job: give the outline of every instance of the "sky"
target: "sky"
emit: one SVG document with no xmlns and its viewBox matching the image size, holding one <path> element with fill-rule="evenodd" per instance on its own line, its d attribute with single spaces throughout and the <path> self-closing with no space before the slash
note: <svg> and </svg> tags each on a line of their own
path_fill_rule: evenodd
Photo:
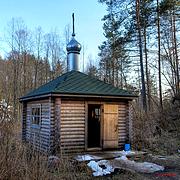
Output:
<svg viewBox="0 0 180 180">
<path fill-rule="evenodd" d="M 54 29 L 58 30 L 60 35 L 64 36 L 63 35 L 65 27 L 69 24 L 72 25 L 72 13 L 75 12 L 75 28 L 76 38 L 84 47 L 84 51 L 86 58 L 90 55 L 95 58 L 98 52 L 98 47 L 105 39 L 103 35 L 103 31 L 102 27 L 103 23 L 101 20 L 106 13 L 106 9 L 105 5 L 103 5 L 97 2 L 99 0 L 0 0 L 0 52 L 1 56 L 5 55 L 6 48 L 3 44 L 3 38 L 5 30 L 7 26 L 8 22 L 10 22 L 12 18 L 17 18 L 21 17 L 24 21 L 28 28 L 33 30 L 39 26 L 41 26 L 44 32 L 50 32 Z"/>
</svg>

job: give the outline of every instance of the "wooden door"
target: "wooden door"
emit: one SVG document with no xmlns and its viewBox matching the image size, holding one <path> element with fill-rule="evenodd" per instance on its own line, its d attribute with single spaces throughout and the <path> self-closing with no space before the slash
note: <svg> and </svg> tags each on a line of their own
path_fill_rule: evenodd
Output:
<svg viewBox="0 0 180 180">
<path fill-rule="evenodd" d="M 118 148 L 118 105 L 106 104 L 104 104 L 103 122 L 103 148 Z"/>
</svg>

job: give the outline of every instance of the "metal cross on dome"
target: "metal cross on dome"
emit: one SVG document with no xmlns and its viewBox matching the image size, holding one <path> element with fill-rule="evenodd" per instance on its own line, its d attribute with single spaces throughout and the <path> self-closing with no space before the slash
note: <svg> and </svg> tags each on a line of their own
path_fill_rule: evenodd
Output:
<svg viewBox="0 0 180 180">
<path fill-rule="evenodd" d="M 73 24 L 73 31 L 72 36 L 75 36 L 75 32 L 74 21 L 74 13 L 72 14 Z"/>
</svg>

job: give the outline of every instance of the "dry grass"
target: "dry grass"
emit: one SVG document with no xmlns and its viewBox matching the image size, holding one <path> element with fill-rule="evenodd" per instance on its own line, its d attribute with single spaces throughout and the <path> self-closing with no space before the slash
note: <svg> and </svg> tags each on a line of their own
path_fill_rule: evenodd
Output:
<svg viewBox="0 0 180 180">
<path fill-rule="evenodd" d="M 4 120 L 5 121 L 0 121 L 0 179 L 5 180 L 19 180 L 23 179 L 30 180 L 39 179 L 37 180 L 56 179 L 65 179 L 70 180 L 81 179 L 79 180 L 88 179 L 93 179 L 92 173 L 87 167 L 85 163 L 79 163 L 75 161 L 68 157 L 61 158 L 57 166 L 49 168 L 48 165 L 48 156 L 42 154 L 36 151 L 31 147 L 27 145 L 22 144 L 19 133 L 21 129 L 20 125 L 12 120 L 8 121 Z M 154 111 L 147 114 L 142 113 L 138 110 L 135 111 L 134 128 L 134 149 L 142 150 L 147 149 L 154 152 L 158 154 L 174 154 L 180 146 L 180 131 L 180 114 L 180 110 L 178 106 L 176 107 L 170 104 L 166 104 L 165 108 L 163 112 Z M 108 179 L 106 178 L 115 179 L 141 179 L 141 176 L 138 174 L 131 174 L 128 172 L 120 172 L 115 175 L 107 177 L 97 178 L 100 179 Z"/>
<path fill-rule="evenodd" d="M 73 160 L 67 157 L 61 158 L 59 162 L 56 166 L 56 168 L 52 167 L 48 167 L 48 156 L 42 154 L 32 149 L 33 148 L 23 144 L 17 135 L 17 123 L 9 122 L 1 122 L 0 127 L 0 179 L 6 180 L 19 180 L 23 179 L 30 180 L 36 179 L 40 180 L 53 179 L 69 179 L 67 180 L 76 179 L 87 179 L 91 178 L 90 172 L 85 165 L 79 164 Z"/>
<path fill-rule="evenodd" d="M 160 112 L 158 107 L 153 111 L 147 113 L 147 114 L 143 112 L 138 109 L 135 109 L 134 122 L 133 120 L 134 126 L 134 148 L 138 150 L 148 150 L 155 153 L 160 154 L 169 155 L 177 153 L 177 152 L 180 147 L 180 108 L 178 105 L 174 105 L 170 102 L 166 102 L 164 105 L 164 109 Z"/>
</svg>

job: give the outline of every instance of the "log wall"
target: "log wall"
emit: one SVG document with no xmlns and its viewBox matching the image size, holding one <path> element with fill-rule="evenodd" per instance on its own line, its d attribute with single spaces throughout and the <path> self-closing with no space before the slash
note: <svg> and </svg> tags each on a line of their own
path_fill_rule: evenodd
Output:
<svg viewBox="0 0 180 180">
<path fill-rule="evenodd" d="M 118 116 L 118 139 L 119 137 L 118 141 L 118 145 L 121 149 L 124 145 L 126 140 L 129 139 L 129 112 L 128 103 L 124 102 L 120 102 L 122 103 L 119 103 Z"/>
<path fill-rule="evenodd" d="M 22 140 L 25 141 L 26 141 L 26 122 L 27 114 L 26 116 L 27 112 L 26 114 L 27 110 L 27 105 L 24 101 L 22 107 Z"/>
<path fill-rule="evenodd" d="M 83 101 L 68 101 L 62 100 L 61 103 L 61 108 L 60 127 L 60 137 L 61 151 L 64 152 L 77 152 L 84 151 L 85 149 L 85 102 Z"/>
<path fill-rule="evenodd" d="M 50 136 L 51 134 L 51 125 L 52 125 L 50 121 L 52 117 L 51 118 L 50 108 L 51 110 L 51 105 L 48 99 L 46 100 L 27 102 L 26 121 L 26 141 L 33 145 L 34 149 L 38 149 L 44 152 L 49 152 L 50 150 L 51 141 L 52 141 Z M 40 104 L 41 108 L 41 121 L 40 128 L 36 128 L 32 126 L 31 121 L 31 108 L 35 106 Z"/>
<path fill-rule="evenodd" d="M 51 97 L 46 100 L 34 101 L 23 104 L 22 129 L 22 136 L 24 140 L 31 143 L 34 147 L 46 152 L 54 153 L 53 152 L 58 149 L 64 153 L 74 152 L 82 152 L 87 148 L 87 144 L 86 140 L 87 136 L 87 127 L 85 127 L 87 118 L 87 112 L 85 112 L 87 108 L 88 101 L 64 100 L 60 98 L 52 99 Z M 132 111 L 128 102 L 118 102 L 112 104 L 118 104 L 118 147 L 121 148 L 124 144 L 127 139 L 132 139 Z M 41 124 L 40 128 L 34 128 L 31 124 L 31 108 L 36 105 L 41 105 Z M 102 104 L 106 103 L 101 101 L 101 105 Z"/>
<path fill-rule="evenodd" d="M 129 121 L 129 140 L 132 145 L 133 143 L 133 136 L 134 138 L 133 131 L 133 110 L 132 103 L 130 102 L 128 103 L 129 107 L 129 117 L 128 115 Z"/>
</svg>

